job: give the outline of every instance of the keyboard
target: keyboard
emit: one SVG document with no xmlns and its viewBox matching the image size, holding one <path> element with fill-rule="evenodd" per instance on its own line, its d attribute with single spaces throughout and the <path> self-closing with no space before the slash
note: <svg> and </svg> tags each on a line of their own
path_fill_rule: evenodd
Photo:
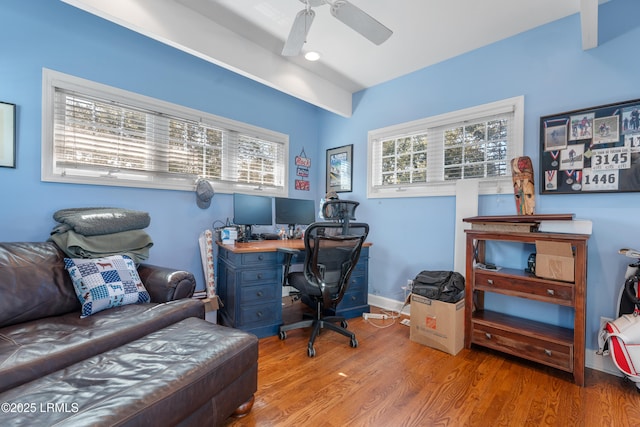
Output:
<svg viewBox="0 0 640 427">
<path fill-rule="evenodd" d="M 260 235 L 261 238 L 265 240 L 276 240 L 280 239 L 280 236 L 278 234 L 274 233 L 264 233 Z"/>
</svg>

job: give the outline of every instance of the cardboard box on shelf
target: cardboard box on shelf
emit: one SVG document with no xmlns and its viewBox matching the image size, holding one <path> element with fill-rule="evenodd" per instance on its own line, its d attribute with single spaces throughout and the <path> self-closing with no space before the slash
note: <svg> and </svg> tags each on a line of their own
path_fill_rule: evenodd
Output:
<svg viewBox="0 0 640 427">
<path fill-rule="evenodd" d="M 464 346 L 464 318 L 465 304 L 464 299 L 455 303 L 448 303 L 427 298 L 412 293 L 410 311 L 410 340 L 451 354 L 456 355 Z"/>
<path fill-rule="evenodd" d="M 571 282 L 574 282 L 574 259 L 572 247 L 569 242 L 536 241 L 536 256 L 535 275 L 539 277 Z"/>
</svg>

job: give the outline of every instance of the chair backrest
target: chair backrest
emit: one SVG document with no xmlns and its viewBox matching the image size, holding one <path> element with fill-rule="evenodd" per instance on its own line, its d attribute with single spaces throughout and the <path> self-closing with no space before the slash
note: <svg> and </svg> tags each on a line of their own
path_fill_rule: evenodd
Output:
<svg viewBox="0 0 640 427">
<path fill-rule="evenodd" d="M 348 232 L 350 221 L 355 219 L 355 209 L 359 206 L 359 202 L 348 200 L 329 200 L 324 203 L 322 207 L 322 217 L 326 220 L 335 220 L 339 222 L 343 225 L 343 234 L 347 234 Z"/>
<path fill-rule="evenodd" d="M 306 255 L 305 259 L 304 272 L 307 281 L 318 286 L 322 292 L 325 307 L 334 306 L 339 303 L 348 287 L 350 276 L 359 259 L 362 246 L 368 235 L 369 227 L 367 223 L 351 223 L 346 231 L 343 224 L 338 222 L 317 222 L 310 225 L 305 231 L 304 239 Z"/>
</svg>

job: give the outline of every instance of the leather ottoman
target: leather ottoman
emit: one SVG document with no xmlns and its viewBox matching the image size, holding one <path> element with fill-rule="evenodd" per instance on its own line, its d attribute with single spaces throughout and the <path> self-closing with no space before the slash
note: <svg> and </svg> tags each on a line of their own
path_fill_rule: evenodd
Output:
<svg viewBox="0 0 640 427">
<path fill-rule="evenodd" d="M 3 406 L 0 418 L 6 425 L 19 426 L 50 425 L 64 426 L 93 425 L 126 426 L 220 425 L 240 406 L 252 400 L 257 387 L 258 340 L 254 335 L 210 323 L 198 318 L 188 318 L 130 343 L 75 364 L 0 394 L 0 402 Z"/>
</svg>

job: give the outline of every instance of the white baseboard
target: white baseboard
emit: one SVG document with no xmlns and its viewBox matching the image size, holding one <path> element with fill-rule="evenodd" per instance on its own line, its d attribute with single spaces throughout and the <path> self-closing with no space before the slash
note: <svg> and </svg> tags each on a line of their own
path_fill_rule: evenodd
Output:
<svg viewBox="0 0 640 427">
<path fill-rule="evenodd" d="M 590 349 L 586 349 L 585 356 L 585 366 L 592 369 L 616 376 L 622 377 L 622 375 L 612 361 L 610 356 L 604 356 L 596 354 L 596 350 Z M 397 311 L 401 311 L 402 314 L 409 316 L 410 314 L 410 305 L 405 306 L 403 301 L 399 301 L 377 295 L 369 294 L 368 299 L 369 304 L 386 310 Z"/>
<path fill-rule="evenodd" d="M 401 311 L 402 314 L 406 315 L 410 315 L 409 309 L 409 305 L 405 306 L 403 301 L 399 301 L 388 298 L 382 297 L 378 295 L 368 294 L 368 300 L 369 304 L 386 310 L 395 311 Z"/>
<path fill-rule="evenodd" d="M 622 377 L 622 374 L 615 365 L 612 360 L 610 355 L 605 356 L 596 354 L 596 350 L 588 349 L 587 348 L 585 358 L 585 366 L 592 369 L 616 376 Z"/>
</svg>

